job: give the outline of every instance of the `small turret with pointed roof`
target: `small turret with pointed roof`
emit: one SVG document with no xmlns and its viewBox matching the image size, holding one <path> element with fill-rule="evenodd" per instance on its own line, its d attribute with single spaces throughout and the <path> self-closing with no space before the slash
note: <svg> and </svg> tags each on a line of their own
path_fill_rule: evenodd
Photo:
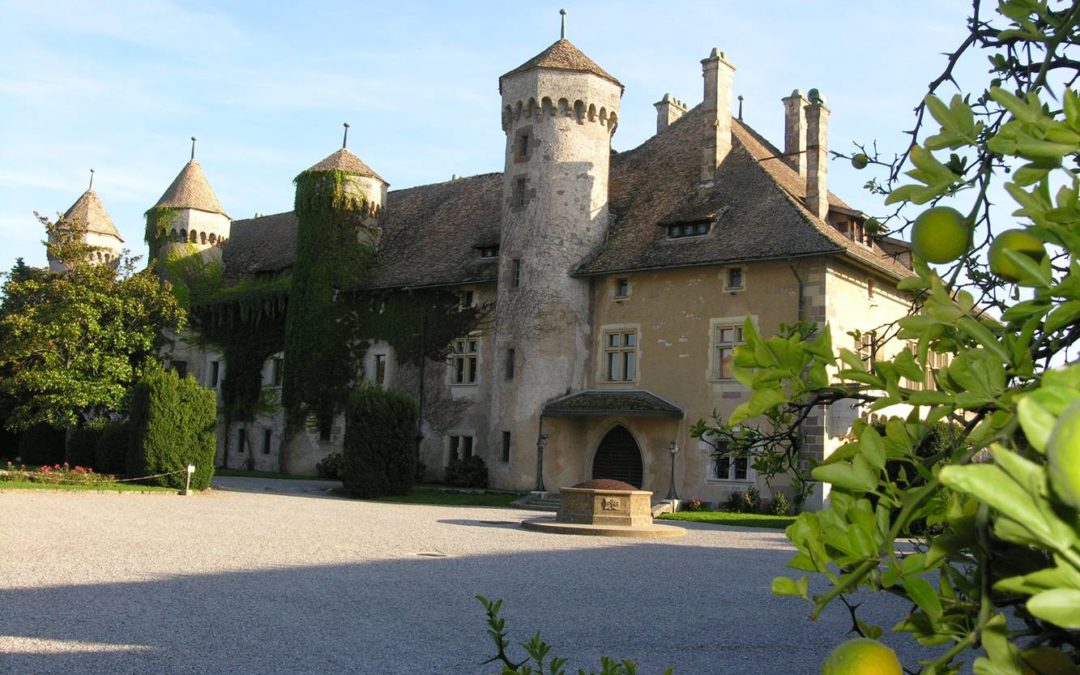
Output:
<svg viewBox="0 0 1080 675">
<path fill-rule="evenodd" d="M 365 210 L 369 219 L 377 218 L 385 203 L 389 184 L 365 162 L 347 149 L 349 123 L 344 123 L 343 147 L 307 169 L 297 177 L 297 200 L 301 200 L 301 183 L 304 177 L 311 174 L 332 173 L 339 175 L 335 185 L 340 194 L 335 195 L 335 207 L 353 209 L 359 206 Z M 302 206 L 297 202 L 298 211 Z"/>
<path fill-rule="evenodd" d="M 97 194 L 93 190 L 93 172 L 92 168 L 89 187 L 64 214 L 61 223 L 80 228 L 84 231 L 84 242 L 96 249 L 92 254 L 94 261 L 113 263 L 121 256 L 123 240 Z M 49 258 L 50 271 L 56 272 L 63 271 L 65 267 L 62 262 Z"/>
<path fill-rule="evenodd" d="M 192 137 L 191 159 L 182 169 L 148 213 L 147 243 L 154 247 L 156 243 L 184 243 L 195 246 L 199 250 L 223 246 L 230 236 L 231 220 L 220 203 L 195 156 L 195 146 L 196 138 Z"/>
</svg>

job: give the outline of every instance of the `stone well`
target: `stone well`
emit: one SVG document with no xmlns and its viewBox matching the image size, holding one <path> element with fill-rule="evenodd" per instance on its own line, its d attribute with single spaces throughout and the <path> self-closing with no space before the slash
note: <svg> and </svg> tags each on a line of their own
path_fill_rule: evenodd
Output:
<svg viewBox="0 0 1080 675">
<path fill-rule="evenodd" d="M 684 528 L 654 524 L 651 513 L 651 491 L 644 491 L 624 482 L 608 479 L 596 479 L 560 489 L 561 497 L 559 510 L 555 519 L 539 518 L 523 522 L 523 526 L 528 529 L 566 534 L 582 534 L 647 538 L 680 536 L 686 533 Z"/>
</svg>

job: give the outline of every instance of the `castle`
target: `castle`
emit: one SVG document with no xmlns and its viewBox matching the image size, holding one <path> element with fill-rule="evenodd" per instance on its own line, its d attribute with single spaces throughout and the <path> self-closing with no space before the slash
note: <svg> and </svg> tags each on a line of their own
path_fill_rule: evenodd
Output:
<svg viewBox="0 0 1080 675">
<path fill-rule="evenodd" d="M 731 114 L 734 66 L 716 49 L 702 61 L 703 101 L 691 107 L 666 94 L 656 105 L 657 133 L 633 150 L 614 154 L 610 144 L 620 119 L 621 83 L 564 38 L 498 79 L 506 146 L 504 171 L 393 191 L 379 174 L 344 147 L 307 170 L 337 172 L 362 199 L 366 234 L 375 250 L 365 289 L 393 294 L 426 289 L 453 290 L 465 305 L 492 305 L 494 310 L 483 326 L 453 340 L 446 360 L 401 361 L 389 341 L 370 340 L 356 378 L 404 390 L 420 401 L 420 456 L 434 479 L 453 457 L 482 456 L 494 487 L 522 490 L 568 486 L 590 478 L 616 478 L 663 495 L 672 480 L 680 496 L 718 502 L 754 486 L 767 498 L 783 484 L 766 486 L 744 460 L 718 456 L 688 433 L 694 420 L 727 414 L 750 395 L 732 376 L 732 354 L 748 318 L 766 335 L 799 320 L 830 324 L 837 343 L 847 331 L 872 329 L 906 314 L 911 301 L 895 287 L 909 273 L 910 254 L 903 241 L 867 236 L 864 216 L 828 191 L 828 106 L 815 90 L 783 97 L 784 147 L 775 146 Z M 193 156 L 155 206 L 171 211 L 167 238 L 221 259 L 229 280 L 283 278 L 296 261 L 299 220 L 294 212 L 232 221 Z M 317 462 L 342 446 L 343 419 L 317 428 L 287 429 L 282 412 L 263 412 L 247 422 L 220 421 L 218 458 L 223 465 L 312 474 Z M 839 445 L 859 410 L 837 405 L 814 413 L 804 424 L 806 458 L 823 458 Z M 170 358 L 206 386 L 220 388 L 230 363 L 194 341 L 178 340 Z M 89 191 L 74 205 L 109 254 L 118 250 L 119 239 L 96 195 Z M 266 358 L 261 382 L 268 391 L 280 387 L 289 352 Z"/>
</svg>

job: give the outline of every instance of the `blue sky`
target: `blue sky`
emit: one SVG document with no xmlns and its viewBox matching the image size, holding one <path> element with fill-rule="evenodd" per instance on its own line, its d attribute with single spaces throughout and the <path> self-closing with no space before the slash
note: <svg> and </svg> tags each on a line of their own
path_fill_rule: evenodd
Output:
<svg viewBox="0 0 1080 675">
<path fill-rule="evenodd" d="M 341 146 L 342 121 L 351 123 L 349 147 L 397 189 L 502 169 L 503 145 L 497 79 L 559 38 L 559 7 L 568 9 L 568 38 L 626 86 L 614 148 L 624 150 L 637 146 L 655 132 L 655 103 L 666 91 L 693 105 L 702 99 L 700 61 L 716 46 L 736 65 L 735 92 L 744 96 L 744 120 L 777 144 L 782 144 L 782 98 L 796 88 L 819 88 L 831 107 L 830 145 L 848 151 L 852 141 L 877 141 L 884 152 L 902 149 L 913 108 L 944 64 L 942 53 L 960 44 L 968 4 L 957 0 L 817 2 L 787 0 L 583 3 L 579 2 L 322 2 L 318 3 L 127 0 L 68 2 L 0 0 L 0 259 L 4 271 L 21 255 L 29 264 L 44 265 L 43 232 L 32 214 L 64 212 L 86 188 L 90 169 L 96 169 L 95 189 L 133 253 L 144 254 L 142 213 L 154 204 L 189 157 L 191 136 L 199 137 L 197 156 L 226 211 L 235 219 L 291 210 L 294 176 Z M 851 204 L 872 214 L 881 208 L 861 187 L 870 175 L 834 161 L 829 186 Z"/>
</svg>

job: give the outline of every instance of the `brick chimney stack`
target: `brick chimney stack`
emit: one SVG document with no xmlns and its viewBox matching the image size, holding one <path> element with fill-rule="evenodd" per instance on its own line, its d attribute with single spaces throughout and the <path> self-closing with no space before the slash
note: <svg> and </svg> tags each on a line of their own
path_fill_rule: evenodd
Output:
<svg viewBox="0 0 1080 675">
<path fill-rule="evenodd" d="M 731 127 L 732 89 L 735 67 L 727 61 L 724 53 L 714 48 L 709 57 L 702 61 L 704 84 L 704 128 L 703 157 L 701 169 L 701 180 L 708 183 L 713 180 L 717 167 L 723 162 L 731 148 Z"/>
<path fill-rule="evenodd" d="M 657 121 L 656 134 L 660 133 L 673 123 L 687 113 L 687 106 L 681 101 L 672 97 L 670 93 L 665 93 L 662 99 L 653 105 L 657 111 Z"/>
<path fill-rule="evenodd" d="M 809 104 L 805 108 L 806 115 L 807 145 L 806 202 L 808 209 L 824 221 L 828 215 L 828 189 L 827 182 L 828 160 L 828 131 L 829 109 L 816 89 L 811 89 L 809 93 Z"/>
<path fill-rule="evenodd" d="M 781 99 L 784 105 L 785 135 L 784 156 L 783 160 L 804 179 L 807 174 L 807 124 L 805 108 L 810 103 L 797 88 L 789 97 Z"/>
</svg>

